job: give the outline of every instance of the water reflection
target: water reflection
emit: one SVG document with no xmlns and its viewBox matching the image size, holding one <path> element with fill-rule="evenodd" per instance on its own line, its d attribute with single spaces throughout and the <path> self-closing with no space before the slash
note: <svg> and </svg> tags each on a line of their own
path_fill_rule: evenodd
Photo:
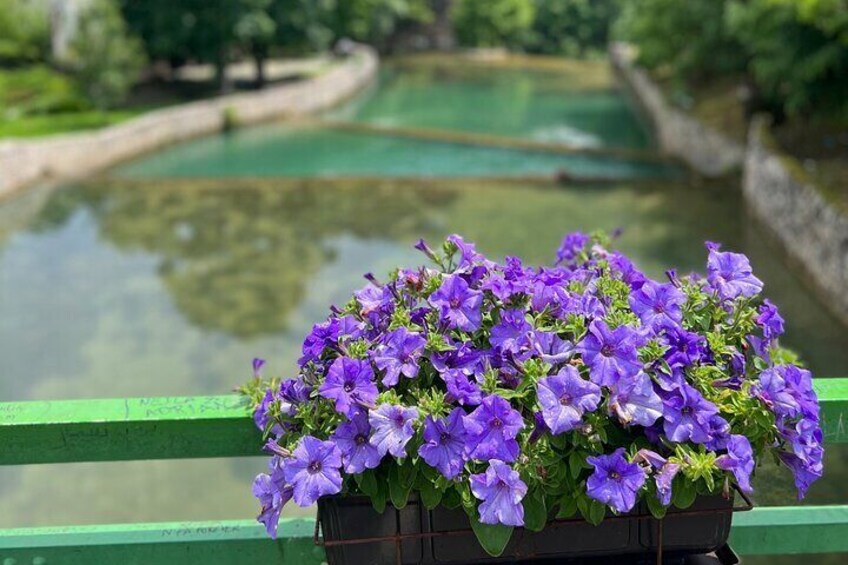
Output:
<svg viewBox="0 0 848 565">
<path fill-rule="evenodd" d="M 20 399 L 222 393 L 244 378 L 247 361 L 256 354 L 270 358 L 273 371 L 285 375 L 293 369 L 302 336 L 331 303 L 343 303 L 367 270 L 382 276 L 394 266 L 420 263 L 410 244 L 421 235 L 435 241 L 454 231 L 464 234 L 492 256 L 519 255 L 534 263 L 549 263 L 562 233 L 576 229 L 625 229 L 618 245 L 655 277 L 674 264 L 684 270 L 703 269 L 705 238 L 751 253 L 754 270 L 765 280 L 767 294 L 782 306 L 791 332 L 787 341 L 803 353 L 818 374 L 848 375 L 848 350 L 843 331 L 792 275 L 746 216 L 738 192 L 726 186 L 643 185 L 629 184 L 564 188 L 551 184 L 440 181 L 344 180 L 137 181 L 114 179 L 94 181 L 54 192 L 41 208 L 11 202 L 0 205 L 0 217 L 15 217 L 18 223 L 5 222 L 0 241 L 0 364 L 3 374 L 18 376 L 0 380 L 0 399 Z M 207 460 L 26 467 L 0 469 L 0 526 L 94 522 L 248 517 L 254 510 L 246 489 L 262 460 Z M 838 502 L 848 464 L 848 449 L 829 447 L 826 478 L 812 490 L 810 502 Z M 757 500 L 772 504 L 793 502 L 788 481 L 763 470 Z"/>
</svg>

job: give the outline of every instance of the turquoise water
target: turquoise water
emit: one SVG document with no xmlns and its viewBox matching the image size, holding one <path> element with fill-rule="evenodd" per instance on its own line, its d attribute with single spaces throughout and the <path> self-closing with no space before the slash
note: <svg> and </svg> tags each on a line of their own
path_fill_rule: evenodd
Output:
<svg viewBox="0 0 848 565">
<path fill-rule="evenodd" d="M 703 270 L 707 238 L 748 253 L 771 298 L 780 305 L 789 330 L 785 342 L 800 351 L 818 376 L 848 376 L 848 340 L 843 329 L 793 275 L 755 222 L 748 218 L 737 186 L 671 182 L 560 186 L 553 183 L 440 178 L 445 172 L 480 166 L 480 175 L 516 171 L 493 158 L 484 168 L 465 147 L 433 145 L 441 160 L 431 162 L 425 151 L 398 149 L 398 141 L 371 136 L 347 136 L 273 126 L 185 143 L 121 168 L 116 175 L 49 190 L 34 191 L 0 204 L 0 371 L 0 398 L 13 400 L 225 393 L 248 376 L 250 358 L 264 356 L 275 374 L 288 375 L 294 369 L 302 337 L 331 303 L 343 303 L 367 271 L 382 274 L 397 265 L 418 265 L 421 257 L 410 246 L 419 236 L 435 241 L 454 231 L 463 234 L 493 256 L 518 255 L 535 264 L 551 261 L 559 239 L 567 231 L 624 228 L 618 246 L 655 277 L 673 265 L 684 271 Z M 248 483 L 263 466 L 262 458 L 53 465 L 0 468 L 0 527 L 80 523 L 242 518 L 256 513 Z M 352 103 L 357 119 L 375 119 L 396 98 L 391 114 L 406 117 L 403 103 L 417 105 L 428 87 L 400 71 L 379 89 Z M 284 178 L 268 156 L 285 157 L 285 148 L 297 148 L 295 177 L 361 167 L 357 172 L 394 175 L 401 171 L 438 171 L 429 179 Z M 807 503 L 843 503 L 848 448 L 828 447 L 826 478 L 813 488 Z M 758 478 L 758 502 L 787 505 L 794 501 L 786 475 L 764 469 Z M 644 148 L 650 141 L 629 113 L 618 136 L 603 128 L 582 127 L 607 142 Z M 499 133 L 529 137 L 537 128 L 492 115 Z M 592 97 L 582 90 L 561 89 L 553 98 Z M 409 121 L 439 112 L 435 109 L 410 111 Z M 476 123 L 458 120 L 438 125 L 474 129 Z M 525 158 L 504 151 L 503 158 L 513 164 Z M 579 127 L 564 111 L 561 124 Z M 604 89 L 597 96 L 617 96 Z M 613 106 L 626 107 L 619 97 Z"/>
</svg>

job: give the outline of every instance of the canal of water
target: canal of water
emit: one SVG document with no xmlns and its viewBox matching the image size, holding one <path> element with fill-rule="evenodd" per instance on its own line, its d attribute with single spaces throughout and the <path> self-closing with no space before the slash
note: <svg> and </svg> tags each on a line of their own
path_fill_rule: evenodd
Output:
<svg viewBox="0 0 848 565">
<path fill-rule="evenodd" d="M 608 158 L 468 146 L 327 129 L 314 125 L 272 124 L 178 144 L 76 185 L 35 189 L 0 205 L 0 391 L 3 400 L 210 394 L 224 393 L 247 378 L 252 356 L 268 358 L 272 372 L 288 376 L 294 369 L 302 337 L 331 303 L 340 303 L 363 283 L 359 275 L 421 262 L 411 245 L 420 236 L 436 241 L 450 233 L 461 233 L 491 256 L 518 255 L 533 263 L 550 263 L 562 234 L 573 230 L 624 229 L 617 245 L 654 277 L 673 265 L 684 271 L 704 269 L 706 239 L 748 254 L 771 299 L 780 305 L 788 327 L 785 343 L 798 350 L 819 377 L 848 375 L 848 340 L 844 330 L 795 276 L 746 212 L 738 187 L 731 182 L 698 184 L 684 181 L 677 170 Z M 651 139 L 602 64 L 565 63 L 552 69 L 500 67 L 420 59 L 397 62 L 383 73 L 379 85 L 329 115 L 332 119 L 391 127 L 425 127 L 600 148 L 651 149 Z M 263 462 L 260 458 L 51 465 L 0 469 L 0 527 L 136 521 L 200 520 L 250 517 L 256 510 L 248 487 Z M 812 489 L 807 503 L 842 503 L 848 458 L 845 447 L 829 447 L 825 479 Z M 759 471 L 759 503 L 792 504 L 789 476 L 767 467 Z M 582 177 L 616 177 L 616 182 L 561 185 L 541 179 L 559 171 Z"/>
</svg>

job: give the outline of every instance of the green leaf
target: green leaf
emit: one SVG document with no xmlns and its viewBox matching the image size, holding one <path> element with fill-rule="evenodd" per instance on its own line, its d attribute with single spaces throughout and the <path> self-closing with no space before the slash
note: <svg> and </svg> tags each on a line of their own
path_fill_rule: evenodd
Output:
<svg viewBox="0 0 848 565">
<path fill-rule="evenodd" d="M 645 498 L 646 503 L 648 508 L 650 512 L 655 518 L 660 519 L 664 518 L 667 511 L 667 507 L 663 506 L 662 504 L 656 496 L 655 493 L 648 493 Z"/>
<path fill-rule="evenodd" d="M 573 451 L 569 456 L 568 462 L 571 473 L 572 478 L 576 479 L 579 476 L 583 469 L 586 461 L 586 456 L 584 452 L 580 451 Z"/>
<path fill-rule="evenodd" d="M 541 531 L 545 526 L 547 522 L 547 511 L 544 493 L 541 489 L 537 488 L 528 496 L 523 500 L 524 511 L 524 515 L 525 528 L 531 531 Z"/>
<path fill-rule="evenodd" d="M 400 467 L 394 464 L 389 471 L 388 489 L 392 504 L 398 509 L 402 509 L 406 506 L 411 489 L 412 484 L 406 484 L 406 477 L 402 477 Z"/>
<path fill-rule="evenodd" d="M 421 501 L 428 510 L 431 510 L 438 506 L 443 497 L 442 491 L 436 487 L 433 483 L 429 481 L 422 481 L 420 491 Z"/>
<path fill-rule="evenodd" d="M 577 498 L 570 493 L 564 495 L 559 501 L 559 509 L 556 518 L 562 519 L 574 516 L 578 512 Z"/>
<path fill-rule="evenodd" d="M 378 483 L 375 474 L 372 470 L 368 470 L 355 476 L 356 482 L 361 492 L 369 497 L 373 497 L 378 490 Z"/>
<path fill-rule="evenodd" d="M 586 517 L 587 521 L 596 526 L 600 524 L 606 515 L 606 506 L 598 501 L 592 500 L 589 505 L 588 514 Z"/>
<path fill-rule="evenodd" d="M 685 509 L 692 505 L 697 495 L 696 487 L 691 481 L 687 480 L 683 477 L 679 476 L 680 480 L 676 480 L 673 489 L 672 501 L 675 506 L 682 509 Z"/>
<path fill-rule="evenodd" d="M 499 524 L 495 525 L 484 524 L 480 523 L 476 515 L 469 517 L 471 525 L 477 539 L 481 546 L 487 553 L 493 557 L 499 557 L 503 552 L 511 537 L 513 531 L 513 527 Z"/>
<path fill-rule="evenodd" d="M 371 496 L 372 505 L 376 512 L 382 514 L 385 510 L 386 504 L 387 490 L 384 483 L 378 483 L 378 487 L 376 492 Z"/>
<path fill-rule="evenodd" d="M 443 494 L 442 501 L 442 505 L 449 509 L 455 509 L 461 506 L 462 500 L 460 495 L 455 488 L 450 488 Z"/>
</svg>

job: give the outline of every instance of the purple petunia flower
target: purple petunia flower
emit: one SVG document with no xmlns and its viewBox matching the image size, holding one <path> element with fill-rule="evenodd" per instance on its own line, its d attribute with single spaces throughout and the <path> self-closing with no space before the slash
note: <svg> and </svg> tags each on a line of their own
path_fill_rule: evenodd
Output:
<svg viewBox="0 0 848 565">
<path fill-rule="evenodd" d="M 707 242 L 706 246 L 709 251 L 707 267 L 707 279 L 710 287 L 716 291 L 721 299 L 730 300 L 740 297 L 751 297 L 757 295 L 763 289 L 763 282 L 753 275 L 750 263 L 747 257 L 743 254 L 728 252 L 720 252 L 718 244 Z"/>
<path fill-rule="evenodd" d="M 667 345 L 669 348 L 663 356 L 671 368 L 678 367 L 686 367 L 696 363 L 705 357 L 707 350 L 707 344 L 704 337 L 696 333 L 687 331 L 682 328 L 669 328 L 661 335 L 660 340 L 663 345 Z"/>
<path fill-rule="evenodd" d="M 628 463 L 624 456 L 624 448 L 620 448 L 608 455 L 601 455 L 587 458 L 587 462 L 594 467 L 594 471 L 587 481 L 587 495 L 592 498 L 609 506 L 617 512 L 622 513 L 630 511 L 635 504 L 638 491 L 643 487 L 646 480 L 646 475 L 643 469 L 636 463 Z"/>
<path fill-rule="evenodd" d="M 802 415 L 808 418 L 818 420 L 819 409 L 816 395 L 812 387 L 812 378 L 810 372 L 793 365 L 783 365 L 766 369 L 759 375 L 759 380 L 752 389 L 752 394 L 761 399 L 777 416 L 793 418 Z"/>
<path fill-rule="evenodd" d="M 461 405 L 479 405 L 482 400 L 482 392 L 477 383 L 470 380 L 469 377 L 459 370 L 449 370 L 439 374 L 446 383 L 447 393 L 446 398 L 448 402 L 455 402 Z"/>
<path fill-rule="evenodd" d="M 792 453 L 782 452 L 778 454 L 781 461 L 793 472 L 795 484 L 798 494 L 798 499 L 803 500 L 809 487 L 822 476 L 823 472 L 822 455 L 823 450 L 819 446 L 817 457 L 812 461 L 806 461 L 800 457 Z"/>
<path fill-rule="evenodd" d="M 660 284 L 653 281 L 648 281 L 630 295 L 630 303 L 632 311 L 639 316 L 642 323 L 656 331 L 666 328 L 678 327 L 682 320 L 682 306 L 686 299 L 685 294 L 670 283 Z"/>
<path fill-rule="evenodd" d="M 575 261 L 579 255 L 584 249 L 590 238 L 587 234 L 580 232 L 573 232 L 564 237 L 557 252 L 557 264 L 565 263 L 568 267 L 575 265 Z"/>
<path fill-rule="evenodd" d="M 322 496 L 336 494 L 341 491 L 342 479 L 340 474 L 341 460 L 341 453 L 334 443 L 330 441 L 322 441 L 312 436 L 303 436 L 291 457 L 284 459 L 282 464 L 285 481 L 293 487 L 293 498 L 298 505 L 303 507 L 312 505 Z"/>
<path fill-rule="evenodd" d="M 481 311 L 482 299 L 482 292 L 471 289 L 466 281 L 457 274 L 446 276 L 443 280 L 440 288 L 429 297 L 429 303 L 435 308 L 439 309 L 441 321 L 450 328 L 468 331 L 474 331 L 478 329 L 481 323 L 482 315 Z"/>
<path fill-rule="evenodd" d="M 600 388 L 595 384 L 582 378 L 575 367 L 566 365 L 555 375 L 539 379 L 537 386 L 537 394 L 544 422 L 550 429 L 552 434 L 558 434 L 572 430 L 581 422 L 584 413 L 596 410 L 600 400 Z"/>
<path fill-rule="evenodd" d="M 276 396 L 271 388 L 266 391 L 260 403 L 256 408 L 253 415 L 255 426 L 264 433 L 273 420 L 272 407 L 278 405 Z M 271 428 L 270 433 L 278 437 L 283 434 L 284 429 L 275 421 Z"/>
<path fill-rule="evenodd" d="M 669 439 L 675 442 L 691 441 L 697 443 L 705 443 L 710 441 L 712 428 L 711 418 L 718 413 L 717 407 L 712 403 L 706 400 L 696 389 L 685 383 L 681 383 L 676 389 L 666 394 L 663 400 L 664 432 Z"/>
<path fill-rule="evenodd" d="M 467 432 L 466 445 L 466 452 L 469 459 L 485 460 L 498 459 L 508 462 L 514 461 L 519 453 L 519 446 L 515 438 L 524 425 L 523 419 L 520 413 L 512 408 L 507 400 L 497 395 L 491 395 L 484 398 L 481 404 L 469 415 L 465 417 L 464 424 Z"/>
<path fill-rule="evenodd" d="M 417 376 L 419 369 L 419 360 L 426 344 L 426 339 L 418 333 L 412 332 L 402 327 L 386 335 L 383 344 L 379 346 L 374 356 L 374 362 L 378 369 L 386 371 L 381 383 L 386 386 L 393 386 L 397 384 L 401 374 L 409 379 Z"/>
<path fill-rule="evenodd" d="M 466 433 L 463 422 L 464 410 L 456 407 L 445 419 L 434 419 L 429 415 L 425 420 L 423 438 L 424 442 L 419 448 L 419 454 L 427 464 L 435 468 L 448 479 L 452 479 L 461 473 L 465 463 L 464 452 Z"/>
<path fill-rule="evenodd" d="M 397 405 L 383 404 L 376 409 L 369 411 L 369 421 L 373 429 L 370 441 L 377 449 L 381 457 L 388 453 L 397 458 L 406 458 L 406 445 L 414 434 L 413 422 L 418 416 L 418 410 L 413 407 L 405 407 Z"/>
<path fill-rule="evenodd" d="M 766 341 L 770 343 L 782 335 L 784 331 L 784 320 L 780 315 L 777 306 L 772 303 L 766 298 L 763 303 L 759 308 L 758 315 L 755 320 L 757 324 L 763 329 L 763 335 Z"/>
<path fill-rule="evenodd" d="M 257 520 L 265 526 L 266 530 L 272 539 L 276 539 L 279 520 L 281 512 L 284 507 L 293 496 L 293 488 L 285 483 L 281 470 L 274 463 L 275 459 L 272 459 L 272 471 L 270 475 L 263 473 L 258 475 L 255 479 L 252 486 L 252 493 L 259 501 L 261 508 Z"/>
<path fill-rule="evenodd" d="M 499 322 L 491 328 L 490 343 L 501 350 L 516 353 L 523 347 L 529 344 L 528 335 L 532 328 L 531 324 L 526 319 L 523 310 L 503 310 Z"/>
<path fill-rule="evenodd" d="M 264 359 L 254 358 L 252 362 L 252 369 L 254 378 L 261 378 L 261 371 L 266 362 Z"/>
<path fill-rule="evenodd" d="M 614 385 L 610 387 L 609 408 L 611 414 L 615 414 L 623 425 L 627 426 L 633 424 L 644 426 L 651 426 L 663 413 L 663 402 L 654 389 L 651 379 L 646 373 L 640 372 L 634 377 L 621 379 Z"/>
<path fill-rule="evenodd" d="M 672 483 L 674 478 L 680 470 L 680 465 L 669 461 L 655 452 L 648 449 L 640 449 L 634 458 L 634 462 L 644 462 L 648 463 L 653 474 L 656 487 L 656 495 L 661 504 L 667 506 L 671 503 L 672 493 Z"/>
<path fill-rule="evenodd" d="M 803 499 L 809 486 L 822 475 L 824 451 L 822 445 L 823 433 L 817 420 L 803 417 L 793 426 L 778 422 L 779 433 L 791 449 L 791 452 L 779 452 L 780 459 L 793 471 L 799 499 Z"/>
<path fill-rule="evenodd" d="M 486 524 L 501 524 L 509 526 L 524 526 L 524 510 L 522 501 L 527 492 L 527 486 L 520 478 L 518 473 L 501 460 L 492 459 L 485 473 L 475 474 L 470 475 L 470 484 L 473 495 L 478 499 L 482 501 L 479 507 L 480 522 Z"/>
<path fill-rule="evenodd" d="M 750 483 L 750 478 L 755 466 L 752 449 L 749 441 L 745 436 L 732 434 L 727 443 L 727 453 L 718 457 L 715 462 L 716 466 L 721 469 L 732 472 L 740 489 L 744 492 L 749 493 L 754 491 Z"/>
<path fill-rule="evenodd" d="M 539 356 L 543 361 L 552 365 L 556 365 L 568 361 L 574 350 L 573 344 L 560 338 L 555 332 L 533 331 L 530 337 L 531 346 L 535 354 Z"/>
<path fill-rule="evenodd" d="M 621 378 L 634 376 L 642 369 L 642 364 L 639 360 L 636 345 L 637 337 L 633 328 L 622 326 L 610 331 L 606 323 L 600 320 L 595 320 L 590 324 L 588 332 L 577 346 L 577 350 L 581 353 L 583 361 L 589 366 L 591 380 L 600 386 L 609 386 L 614 384 Z"/>
<path fill-rule="evenodd" d="M 342 462 L 345 472 L 353 474 L 360 473 L 367 469 L 373 469 L 379 466 L 382 456 L 377 448 L 369 442 L 371 427 L 366 413 L 358 410 L 351 419 L 339 425 L 331 438 L 335 443 L 341 452 Z"/>
<path fill-rule="evenodd" d="M 335 401 L 335 411 L 349 416 L 360 407 L 373 404 L 379 392 L 373 380 L 373 371 L 368 361 L 339 356 L 331 365 L 324 383 L 320 387 L 318 392 L 324 398 Z"/>
</svg>

